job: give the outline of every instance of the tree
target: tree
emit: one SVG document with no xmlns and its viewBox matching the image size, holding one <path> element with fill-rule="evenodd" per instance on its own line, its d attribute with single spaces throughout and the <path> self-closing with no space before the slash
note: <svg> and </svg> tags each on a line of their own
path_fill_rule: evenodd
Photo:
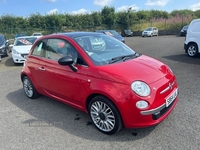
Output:
<svg viewBox="0 0 200 150">
<path fill-rule="evenodd" d="M 104 6 L 104 7 L 101 12 L 102 19 L 102 23 L 104 24 L 109 28 L 113 28 L 115 26 L 116 20 L 115 8 L 114 7 L 110 7 Z"/>
<path fill-rule="evenodd" d="M 101 26 L 102 25 L 102 21 L 101 14 L 100 12 L 92 12 L 91 16 L 94 22 L 94 26 Z"/>
<path fill-rule="evenodd" d="M 29 23 L 30 27 L 35 28 L 45 28 L 45 20 L 44 16 L 43 16 L 39 13 L 35 13 L 37 14 L 31 14 L 28 19 L 29 21 Z"/>
<path fill-rule="evenodd" d="M 53 14 L 49 15 L 46 15 L 45 18 L 45 24 L 46 26 L 44 27 L 50 30 L 52 30 L 52 32 L 57 32 L 58 29 L 60 31 L 62 28 L 65 21 L 65 15 L 61 14 Z"/>
</svg>

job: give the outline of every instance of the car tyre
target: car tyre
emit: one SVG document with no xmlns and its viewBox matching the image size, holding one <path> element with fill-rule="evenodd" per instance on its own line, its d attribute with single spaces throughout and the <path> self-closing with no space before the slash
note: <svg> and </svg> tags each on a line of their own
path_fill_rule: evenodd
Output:
<svg viewBox="0 0 200 150">
<path fill-rule="evenodd" d="M 107 98 L 103 96 L 95 96 L 90 102 L 88 107 L 88 111 L 90 115 L 90 117 L 93 123 L 98 130 L 105 134 L 111 135 L 115 133 L 116 133 L 122 129 L 123 125 L 122 121 L 121 116 L 118 110 L 112 102 Z"/>
<path fill-rule="evenodd" d="M 35 88 L 30 79 L 26 76 L 23 78 L 23 88 L 25 93 L 27 97 L 31 99 L 35 99 L 35 98 L 39 97 L 40 94 L 37 92 Z"/>
<path fill-rule="evenodd" d="M 5 56 L 8 57 L 8 53 L 9 53 L 7 48 L 6 50 L 5 48 Z"/>
<path fill-rule="evenodd" d="M 194 43 L 190 43 L 187 48 L 187 52 L 188 56 L 192 57 L 196 57 L 198 54 L 198 46 Z"/>
</svg>

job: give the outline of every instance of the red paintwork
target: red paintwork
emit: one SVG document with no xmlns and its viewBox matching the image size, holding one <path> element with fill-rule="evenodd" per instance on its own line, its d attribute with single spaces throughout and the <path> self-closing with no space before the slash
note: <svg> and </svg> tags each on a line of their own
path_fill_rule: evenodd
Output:
<svg viewBox="0 0 200 150">
<path fill-rule="evenodd" d="M 149 107 L 145 110 L 154 109 L 165 103 L 165 98 L 169 96 L 174 89 L 178 88 L 176 77 L 171 73 L 166 65 L 159 61 L 143 55 L 135 59 L 119 63 L 102 66 L 94 66 L 86 54 L 82 50 L 79 45 L 70 38 L 65 36 L 52 35 L 48 37 L 58 37 L 69 40 L 79 52 L 88 64 L 89 67 L 77 65 L 78 71 L 74 72 L 67 66 L 60 66 L 57 62 L 43 58 L 29 55 L 21 73 L 21 74 L 26 74 L 32 81 L 38 92 L 42 94 L 55 99 L 79 109 L 87 113 L 87 98 L 92 94 L 100 94 L 109 98 L 117 107 L 122 117 L 124 125 L 127 128 L 145 127 L 157 124 L 167 117 L 177 103 L 178 99 L 177 97 L 172 107 L 158 120 L 153 120 L 151 115 L 140 115 L 141 110 L 135 107 L 138 100 L 145 100 L 149 103 Z M 135 80 L 145 81 L 151 87 L 151 95 L 146 97 L 141 97 L 135 94 L 131 89 L 131 83 Z M 172 88 L 163 94 L 159 93 L 168 87 L 169 83 L 173 83 L 171 82 L 176 81 Z M 45 71 L 38 70 L 39 66 L 45 68 Z M 87 82 L 89 78 L 92 82 Z M 39 39 L 46 38 L 43 37 Z"/>
</svg>

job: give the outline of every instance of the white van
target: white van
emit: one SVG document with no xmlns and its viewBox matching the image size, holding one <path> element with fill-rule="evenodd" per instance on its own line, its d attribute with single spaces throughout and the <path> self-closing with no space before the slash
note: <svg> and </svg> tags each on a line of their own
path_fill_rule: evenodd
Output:
<svg viewBox="0 0 200 150">
<path fill-rule="evenodd" d="M 200 19 L 195 19 L 191 21 L 188 28 L 186 38 L 184 43 L 184 47 L 185 51 L 190 57 L 194 57 L 198 55 L 200 52 Z"/>
</svg>

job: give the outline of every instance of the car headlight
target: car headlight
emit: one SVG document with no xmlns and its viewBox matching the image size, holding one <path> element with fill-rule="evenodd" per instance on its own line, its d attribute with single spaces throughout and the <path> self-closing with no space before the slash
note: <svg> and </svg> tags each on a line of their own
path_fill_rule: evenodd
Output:
<svg viewBox="0 0 200 150">
<path fill-rule="evenodd" d="M 145 100 L 141 100 L 136 103 L 136 107 L 140 109 L 144 109 L 148 107 L 148 102 L 144 101 Z"/>
<path fill-rule="evenodd" d="M 140 96 L 148 96 L 150 93 L 150 87 L 145 83 L 141 81 L 134 81 L 131 85 L 131 89 L 137 94 Z"/>
<path fill-rule="evenodd" d="M 19 54 L 16 50 L 12 49 L 13 54 Z"/>
</svg>

